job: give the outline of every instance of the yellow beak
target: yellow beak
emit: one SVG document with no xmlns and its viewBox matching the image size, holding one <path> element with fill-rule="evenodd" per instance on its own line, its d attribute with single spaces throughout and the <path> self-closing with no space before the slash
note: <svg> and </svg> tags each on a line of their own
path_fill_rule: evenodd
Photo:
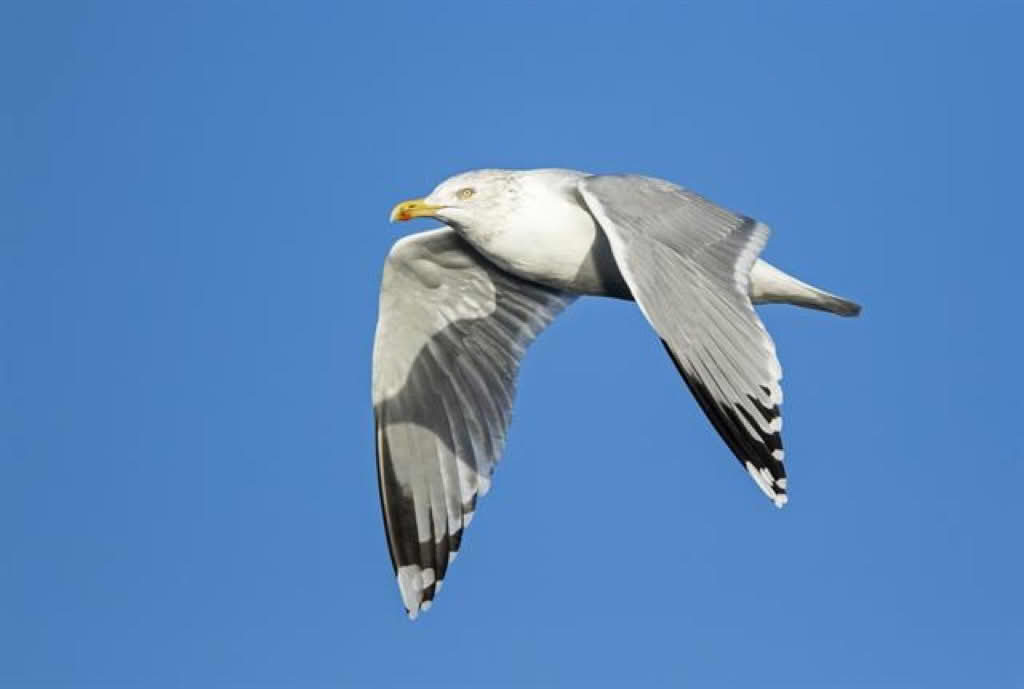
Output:
<svg viewBox="0 0 1024 689">
<path fill-rule="evenodd" d="M 398 203 L 392 210 L 390 216 L 390 222 L 402 221 L 406 221 L 416 217 L 428 217 L 433 215 L 443 207 L 430 204 L 423 199 L 415 199 Z"/>
</svg>

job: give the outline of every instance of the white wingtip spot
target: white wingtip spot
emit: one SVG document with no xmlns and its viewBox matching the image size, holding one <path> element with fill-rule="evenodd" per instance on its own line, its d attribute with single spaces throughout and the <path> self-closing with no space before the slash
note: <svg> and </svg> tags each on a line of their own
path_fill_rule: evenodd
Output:
<svg viewBox="0 0 1024 689">
<path fill-rule="evenodd" d="M 776 483 L 781 489 L 786 489 L 787 487 L 787 479 L 788 478 L 784 477 L 777 480 Z"/>
<path fill-rule="evenodd" d="M 423 588 L 422 584 L 423 578 L 419 565 L 407 565 L 399 568 L 396 579 L 399 587 L 403 603 L 408 612 L 410 619 L 415 620 L 420 608 Z"/>
<path fill-rule="evenodd" d="M 436 580 L 435 573 L 433 568 L 427 568 L 422 570 L 421 575 L 421 586 L 423 589 L 427 588 L 433 584 Z"/>
<path fill-rule="evenodd" d="M 489 476 L 482 473 L 477 476 L 478 488 L 478 495 L 482 497 L 487 495 L 490 491 L 492 482 Z"/>
<path fill-rule="evenodd" d="M 784 484 L 780 483 L 776 484 L 770 472 L 767 468 L 758 469 L 750 461 L 744 462 L 748 473 L 765 495 L 769 497 L 777 507 L 781 508 L 788 501 L 788 496 L 784 493 L 777 493 L 774 489 L 773 485 L 778 485 L 780 489 L 784 489 Z"/>
<path fill-rule="evenodd" d="M 464 513 L 463 518 L 463 529 L 469 526 L 473 519 L 475 514 L 475 511 Z"/>
<path fill-rule="evenodd" d="M 769 487 L 765 482 L 763 477 L 758 469 L 754 465 L 752 462 L 745 462 L 745 466 L 749 474 L 761 489 L 764 492 L 772 498 L 772 492 Z"/>
<path fill-rule="evenodd" d="M 424 612 L 428 611 L 432 606 L 432 602 L 431 600 L 427 600 L 422 603 L 421 610 Z"/>
<path fill-rule="evenodd" d="M 776 449 L 772 451 L 772 457 L 777 460 L 781 462 L 784 458 L 784 451 L 781 449 Z"/>
</svg>

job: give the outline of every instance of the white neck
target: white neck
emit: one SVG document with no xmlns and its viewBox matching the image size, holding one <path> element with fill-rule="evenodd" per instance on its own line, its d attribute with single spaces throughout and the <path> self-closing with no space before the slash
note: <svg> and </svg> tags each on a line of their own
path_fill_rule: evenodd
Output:
<svg viewBox="0 0 1024 689">
<path fill-rule="evenodd" d="M 571 288 L 590 253 L 597 229 L 592 217 L 578 202 L 575 194 L 576 182 L 584 173 L 564 170 L 539 170 L 517 175 L 512 184 L 506 205 L 495 207 L 494 212 L 480 222 L 458 228 L 461 234 L 497 265 L 525 279 L 560 288 Z"/>
</svg>

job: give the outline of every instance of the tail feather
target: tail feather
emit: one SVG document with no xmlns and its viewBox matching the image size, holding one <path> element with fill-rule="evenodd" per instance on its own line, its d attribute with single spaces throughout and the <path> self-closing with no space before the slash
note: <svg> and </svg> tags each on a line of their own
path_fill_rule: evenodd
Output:
<svg viewBox="0 0 1024 689">
<path fill-rule="evenodd" d="M 825 311 L 846 317 L 856 316 L 860 314 L 862 308 L 859 304 L 811 286 L 785 273 L 762 260 L 758 260 L 751 269 L 749 290 L 751 299 L 755 303 L 785 303 Z"/>
</svg>

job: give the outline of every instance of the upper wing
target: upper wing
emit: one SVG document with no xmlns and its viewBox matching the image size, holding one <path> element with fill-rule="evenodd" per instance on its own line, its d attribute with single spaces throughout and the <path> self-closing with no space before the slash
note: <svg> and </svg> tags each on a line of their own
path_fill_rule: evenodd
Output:
<svg viewBox="0 0 1024 689">
<path fill-rule="evenodd" d="M 772 341 L 756 315 L 748 295 L 749 271 L 771 232 L 765 225 L 725 210 L 687 190 L 661 180 L 635 176 L 589 176 L 578 183 L 581 196 L 606 233 L 619 268 L 643 313 L 662 339 L 686 383 L 723 439 L 760 487 L 780 507 L 787 501 L 781 430 L 781 371 Z"/>
<path fill-rule="evenodd" d="M 382 277 L 379 315 L 373 353 L 373 389 L 380 496 L 389 546 L 404 604 L 412 618 L 428 606 L 461 542 L 462 530 L 472 519 L 477 496 L 488 492 L 492 471 L 503 449 L 519 363 L 528 345 L 574 297 L 516 278 L 489 263 L 452 230 L 445 228 L 410 236 L 397 242 L 387 258 Z"/>
</svg>

